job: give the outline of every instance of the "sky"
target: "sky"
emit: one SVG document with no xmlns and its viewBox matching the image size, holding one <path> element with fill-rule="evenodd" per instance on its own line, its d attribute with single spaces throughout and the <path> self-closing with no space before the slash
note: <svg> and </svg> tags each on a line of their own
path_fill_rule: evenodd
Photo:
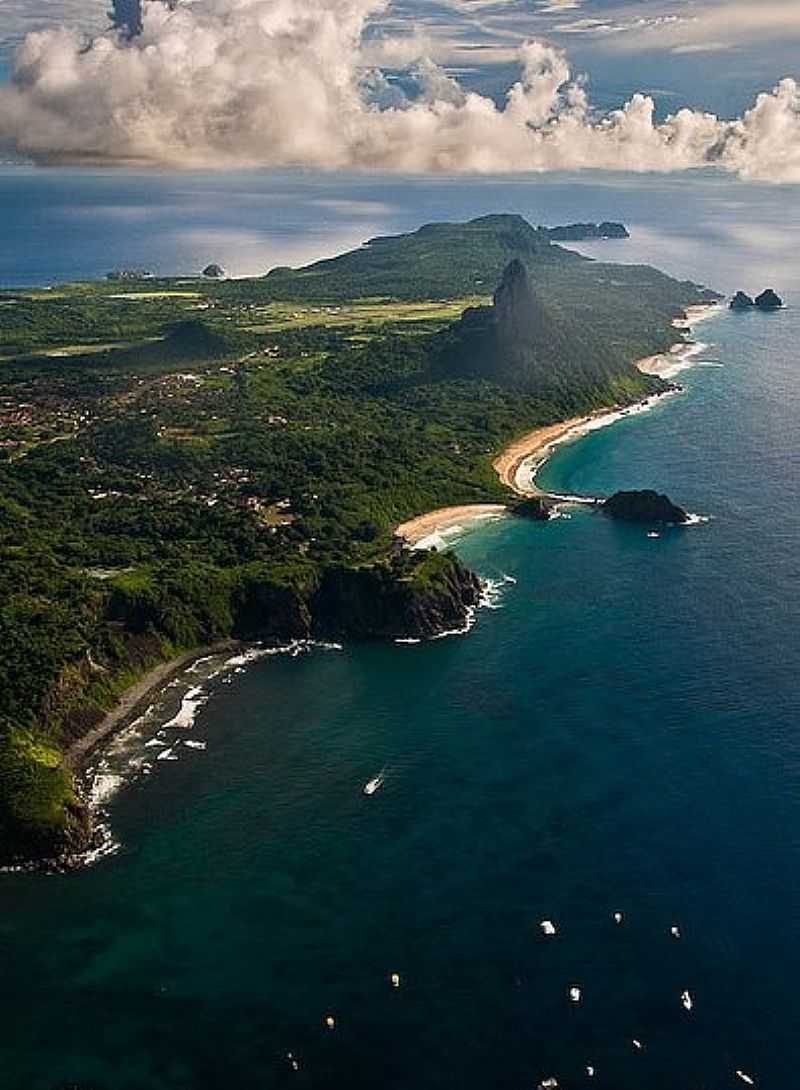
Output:
<svg viewBox="0 0 800 1090">
<path fill-rule="evenodd" d="M 626 169 L 686 169 L 713 158 L 735 174 L 800 182 L 800 0 L 317 0 L 173 0 L 176 10 L 145 0 L 144 36 L 128 42 L 108 34 L 107 0 L 0 0 L 0 76 L 16 63 L 15 87 L 0 86 L 0 148 L 40 161 L 153 161 L 180 166 L 258 163 L 360 168 L 373 162 L 382 169 L 500 171 L 597 165 Z M 686 107 L 693 111 L 680 126 L 662 127 L 664 119 Z M 772 94 L 753 121 L 747 115 L 760 93 Z M 626 112 L 620 117 L 600 131 L 598 121 L 614 109 Z M 741 118 L 744 134 L 721 124 Z M 410 139 L 419 146 L 416 157 L 401 148 Z M 300 126 L 309 134 L 306 142 L 289 133 Z M 716 128 L 705 119 L 710 112 L 721 120 Z M 486 155 L 474 152 L 475 141 L 483 141 Z"/>
</svg>

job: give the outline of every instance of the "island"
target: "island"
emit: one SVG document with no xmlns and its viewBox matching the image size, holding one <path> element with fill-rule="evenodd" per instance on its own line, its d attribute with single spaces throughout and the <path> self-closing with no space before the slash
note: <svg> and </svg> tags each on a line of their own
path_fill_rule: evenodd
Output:
<svg viewBox="0 0 800 1090">
<path fill-rule="evenodd" d="M 625 224 L 605 221 L 599 224 L 591 223 L 582 223 L 546 228 L 549 237 L 553 242 L 564 241 L 625 240 L 630 238 L 630 234 Z"/>
<path fill-rule="evenodd" d="M 434 223 L 298 269 L 282 267 L 252 279 L 138 277 L 1 293 L 0 346 L 0 641 L 0 860 L 72 859 L 92 842 L 93 817 L 80 792 L 80 768 L 88 752 L 143 690 L 209 647 L 231 642 L 424 638 L 463 627 L 482 592 L 478 580 L 452 552 L 408 548 L 397 526 L 442 507 L 502 510 L 515 496 L 492 466 L 499 452 L 527 433 L 550 435 L 562 422 L 635 402 L 669 389 L 665 381 L 634 366 L 640 358 L 669 351 L 685 337 L 673 324 L 690 306 L 717 300 L 715 293 L 644 266 L 614 266 L 565 250 L 519 216 L 500 213 L 463 223 Z"/>
<path fill-rule="evenodd" d="M 220 279 L 225 277 L 226 273 L 222 266 L 215 263 L 211 263 L 204 268 L 202 272 L 203 277 L 214 279 Z"/>
<path fill-rule="evenodd" d="M 729 303 L 730 309 L 736 311 L 746 311 L 757 309 L 768 311 L 783 309 L 784 302 L 773 289 L 768 288 L 754 299 L 743 291 L 737 291 Z"/>
<path fill-rule="evenodd" d="M 784 305 L 783 301 L 773 289 L 769 288 L 755 298 L 755 306 L 760 309 L 768 311 L 782 309 Z"/>
<path fill-rule="evenodd" d="M 730 309 L 736 311 L 745 311 L 755 308 L 755 302 L 753 298 L 744 292 L 739 290 L 732 298 L 729 304 Z"/>
<path fill-rule="evenodd" d="M 674 503 L 665 495 L 650 489 L 618 491 L 601 504 L 601 511 L 612 518 L 641 523 L 681 525 L 689 522 L 690 518 L 686 511 Z"/>
</svg>

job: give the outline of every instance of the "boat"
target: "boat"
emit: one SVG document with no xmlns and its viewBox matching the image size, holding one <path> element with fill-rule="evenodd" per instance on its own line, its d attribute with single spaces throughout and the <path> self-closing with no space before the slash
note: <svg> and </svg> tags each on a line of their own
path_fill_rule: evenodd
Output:
<svg viewBox="0 0 800 1090">
<path fill-rule="evenodd" d="M 681 996 L 681 1002 L 685 1009 L 690 1013 L 693 1008 L 693 1001 L 691 996 L 688 990 L 685 990 Z"/>
<path fill-rule="evenodd" d="M 371 779 L 364 785 L 363 792 L 365 795 L 370 796 L 374 794 L 383 786 L 385 779 L 384 771 L 383 770 L 377 775 Z"/>
</svg>

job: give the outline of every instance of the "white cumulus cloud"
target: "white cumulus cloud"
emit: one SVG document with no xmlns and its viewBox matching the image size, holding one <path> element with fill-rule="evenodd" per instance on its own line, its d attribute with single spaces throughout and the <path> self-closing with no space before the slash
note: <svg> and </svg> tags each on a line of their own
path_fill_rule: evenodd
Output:
<svg viewBox="0 0 800 1090">
<path fill-rule="evenodd" d="M 520 77 L 500 103 L 465 88 L 419 51 L 425 42 L 377 43 L 366 33 L 370 20 L 385 13 L 390 0 L 200 0 L 173 10 L 156 0 L 145 0 L 143 33 L 129 41 L 110 31 L 87 38 L 63 28 L 30 33 L 17 53 L 12 83 L 0 89 L 0 147 L 43 163 L 92 161 L 152 163 L 180 167 L 278 165 L 422 172 L 515 172 L 586 168 L 644 171 L 671 171 L 713 165 L 749 178 L 800 183 L 800 85 L 787 77 L 739 119 L 725 120 L 685 108 L 659 123 L 651 98 L 637 94 L 620 109 L 600 117 L 592 110 L 583 81 L 572 76 L 565 54 L 549 45 L 530 41 L 519 48 Z M 402 89 L 374 67 L 378 57 L 413 63 Z"/>
</svg>

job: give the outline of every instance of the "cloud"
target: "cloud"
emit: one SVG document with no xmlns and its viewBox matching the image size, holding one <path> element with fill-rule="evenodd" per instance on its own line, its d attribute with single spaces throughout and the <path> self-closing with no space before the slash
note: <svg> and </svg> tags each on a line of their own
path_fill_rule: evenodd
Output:
<svg viewBox="0 0 800 1090">
<path fill-rule="evenodd" d="M 427 57 L 417 58 L 400 85 L 373 66 L 376 43 L 368 31 L 374 18 L 386 13 L 389 0 L 200 0 L 174 10 L 156 0 L 144 3 L 143 31 L 133 38 L 111 31 L 87 39 L 64 28 L 30 34 L 17 54 L 12 84 L 0 88 L 0 146 L 41 163 L 68 162 L 150 163 L 177 167 L 302 166 L 327 169 L 372 169 L 389 171 L 499 173 L 589 168 L 641 171 L 673 171 L 712 165 L 751 178 L 800 183 L 800 86 L 787 78 L 734 122 L 685 108 L 657 123 L 652 98 L 637 94 L 620 109 L 599 117 L 592 110 L 583 81 L 572 76 L 565 54 L 551 46 L 529 41 L 517 51 L 521 74 L 501 103 L 466 89 Z M 383 55 L 403 62 L 418 52 L 418 44 L 393 50 L 379 44 Z"/>
<path fill-rule="evenodd" d="M 583 0 L 541 0 L 537 5 L 538 11 L 544 14 L 559 14 L 565 11 L 578 9 L 582 6 Z"/>
<path fill-rule="evenodd" d="M 783 42 L 800 41 L 800 6 L 796 0 L 759 0 L 755 3 L 738 0 L 725 0 L 721 2 L 685 7 L 675 13 L 659 16 L 643 16 L 633 20 L 619 20 L 614 27 L 619 32 L 618 47 L 625 50 L 666 50 L 674 52 L 700 51 L 703 47 L 712 49 L 729 48 L 742 45 L 753 46 L 763 42 Z"/>
</svg>

